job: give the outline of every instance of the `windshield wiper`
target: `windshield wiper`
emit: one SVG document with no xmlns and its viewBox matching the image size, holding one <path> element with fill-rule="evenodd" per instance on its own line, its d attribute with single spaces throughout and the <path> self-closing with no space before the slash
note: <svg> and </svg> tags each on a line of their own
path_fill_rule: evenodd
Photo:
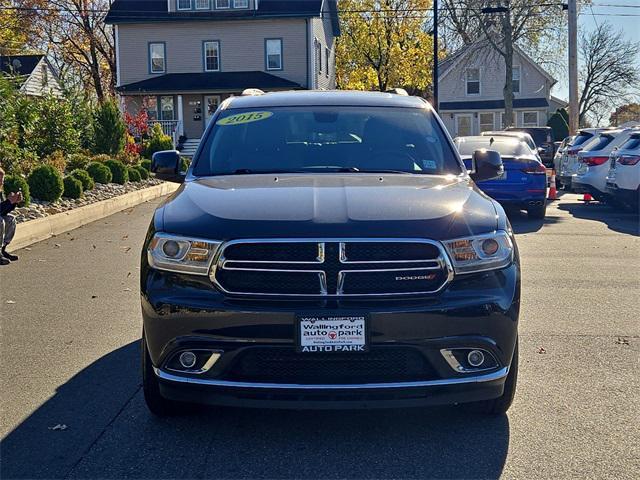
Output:
<svg viewBox="0 0 640 480">
<path fill-rule="evenodd" d="M 317 166 L 311 166 L 303 167 L 304 170 L 311 170 L 320 169 L 329 170 L 333 172 L 344 173 L 380 173 L 407 174 L 411 174 L 412 172 L 396 170 L 388 169 L 362 169 L 358 167 L 352 166 L 343 166 L 319 165 Z"/>
</svg>

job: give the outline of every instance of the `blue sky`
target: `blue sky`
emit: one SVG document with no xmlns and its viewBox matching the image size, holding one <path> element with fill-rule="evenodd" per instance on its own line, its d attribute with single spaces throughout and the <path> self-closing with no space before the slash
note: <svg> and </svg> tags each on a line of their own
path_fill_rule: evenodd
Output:
<svg viewBox="0 0 640 480">
<path fill-rule="evenodd" d="M 580 31 L 589 31 L 596 27 L 596 24 L 600 24 L 606 21 L 612 25 L 614 29 L 623 31 L 625 38 L 636 42 L 640 42 L 640 0 L 593 0 L 591 8 L 583 6 L 578 23 Z M 552 91 L 553 95 L 568 100 L 567 78 L 558 78 L 558 82 Z M 636 59 L 640 70 L 640 52 Z M 635 15 L 633 16 L 622 16 L 624 15 Z"/>
</svg>

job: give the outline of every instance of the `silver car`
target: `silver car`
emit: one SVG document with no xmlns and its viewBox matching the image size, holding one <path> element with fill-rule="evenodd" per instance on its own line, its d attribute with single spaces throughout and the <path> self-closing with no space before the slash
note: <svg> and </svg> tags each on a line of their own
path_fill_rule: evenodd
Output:
<svg viewBox="0 0 640 480">
<path fill-rule="evenodd" d="M 600 128 L 586 128 L 580 130 L 571 143 L 564 151 L 559 162 L 559 169 L 556 170 L 557 174 L 557 179 L 562 186 L 567 190 L 571 189 L 572 176 L 576 174 L 580 165 L 578 158 L 578 153 L 604 129 Z"/>
</svg>

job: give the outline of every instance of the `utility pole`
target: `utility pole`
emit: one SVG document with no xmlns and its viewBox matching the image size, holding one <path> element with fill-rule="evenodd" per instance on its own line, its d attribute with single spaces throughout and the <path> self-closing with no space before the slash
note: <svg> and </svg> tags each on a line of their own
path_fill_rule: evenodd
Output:
<svg viewBox="0 0 640 480">
<path fill-rule="evenodd" d="M 433 107 L 437 113 L 438 110 L 438 4 L 437 0 L 433 0 L 433 69 Z"/>
<path fill-rule="evenodd" d="M 569 130 L 570 135 L 575 135 L 579 127 L 579 112 L 578 89 L 578 69 L 577 46 L 577 0 L 568 0 L 568 25 L 569 43 L 568 47 L 569 57 Z"/>
</svg>

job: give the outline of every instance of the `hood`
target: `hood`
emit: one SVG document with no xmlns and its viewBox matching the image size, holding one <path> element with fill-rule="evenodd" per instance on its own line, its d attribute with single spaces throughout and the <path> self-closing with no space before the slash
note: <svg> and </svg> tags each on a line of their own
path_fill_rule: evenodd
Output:
<svg viewBox="0 0 640 480">
<path fill-rule="evenodd" d="M 351 238 L 359 237 L 428 238 L 439 240 L 494 231 L 498 224 L 497 212 L 492 200 L 480 191 L 470 179 L 450 176 L 351 174 L 288 174 L 284 175 L 239 175 L 201 178 L 185 182 L 157 211 L 156 224 L 162 231 L 188 236 L 221 240 L 244 238 Z"/>
</svg>

